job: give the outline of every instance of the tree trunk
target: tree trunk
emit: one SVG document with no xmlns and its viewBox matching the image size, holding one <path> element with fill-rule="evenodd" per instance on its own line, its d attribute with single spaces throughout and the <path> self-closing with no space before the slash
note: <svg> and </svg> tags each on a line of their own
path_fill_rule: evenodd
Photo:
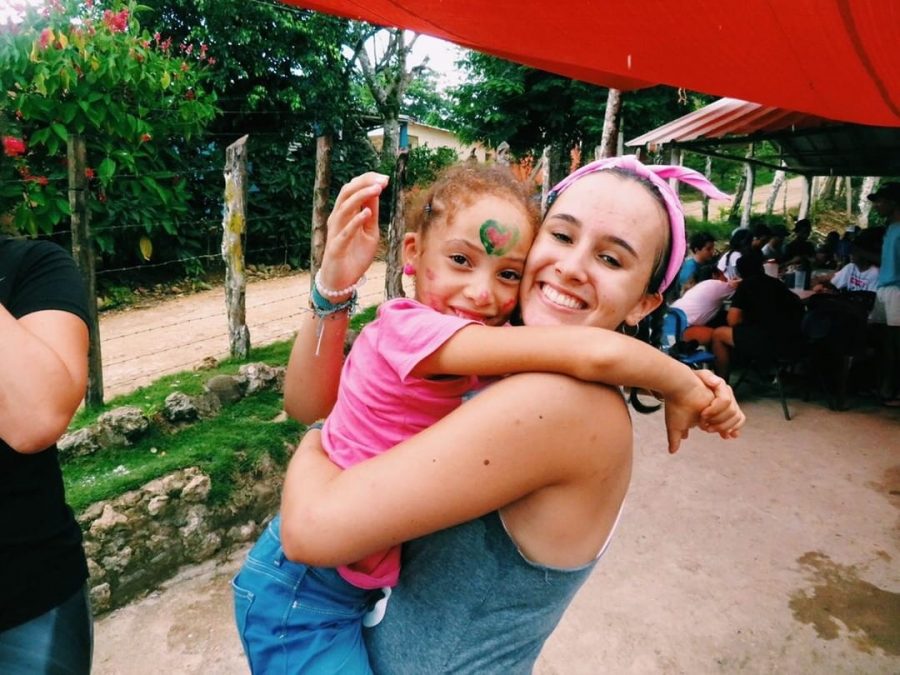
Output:
<svg viewBox="0 0 900 675">
<path fill-rule="evenodd" d="M 333 149 L 333 137 L 329 134 L 324 134 L 317 137 L 316 152 L 316 168 L 313 198 L 313 207 L 311 224 L 310 282 L 311 286 L 316 273 L 320 267 L 325 247 L 327 231 L 327 220 L 329 213 L 328 205 L 331 179 L 331 169 Z"/>
<path fill-rule="evenodd" d="M 385 286 L 385 300 L 401 297 L 406 297 L 402 285 L 402 244 L 405 231 L 405 173 L 408 156 L 407 151 L 401 151 L 395 163 L 391 184 L 394 188 L 391 209 L 391 216 L 388 231 Z"/>
<path fill-rule="evenodd" d="M 245 307 L 246 282 L 242 238 L 246 230 L 246 142 L 249 137 L 245 135 L 226 148 L 225 183 L 225 202 L 223 212 L 223 225 L 222 256 L 226 265 L 225 290 L 230 348 L 230 352 L 233 357 L 245 359 L 249 356 L 250 344 L 249 329 L 246 324 Z"/>
<path fill-rule="evenodd" d="M 683 161 L 683 152 L 680 148 L 673 146 L 670 152 L 670 164 L 674 166 L 681 166 Z M 669 178 L 669 188 L 678 196 L 680 192 L 680 182 L 675 178 Z"/>
<path fill-rule="evenodd" d="M 611 87 L 608 91 L 602 136 L 597 159 L 613 157 L 617 154 L 621 114 L 622 98 L 621 91 Z"/>
<path fill-rule="evenodd" d="M 783 169 L 780 169 L 775 172 L 771 186 L 771 191 L 765 206 L 765 213 L 768 215 L 772 215 L 777 198 L 780 190 L 784 184 L 787 175 Z"/>
<path fill-rule="evenodd" d="M 872 203 L 866 196 L 873 192 L 878 178 L 876 177 L 865 177 L 863 179 L 858 202 L 859 210 L 859 215 L 857 221 L 859 227 L 864 228 L 868 226 L 869 214 Z"/>
<path fill-rule="evenodd" d="M 802 193 L 800 205 L 797 218 L 799 220 L 808 218 L 811 211 L 814 182 L 814 177 L 803 176 Z"/>
<path fill-rule="evenodd" d="M 545 214 L 548 207 L 547 203 L 550 187 L 550 173 L 549 166 L 550 146 L 545 146 L 538 164 L 541 168 L 541 212 Z"/>
<path fill-rule="evenodd" d="M 709 196 L 704 195 L 702 199 L 702 219 L 705 223 L 709 221 Z M 704 174 L 708 181 L 711 179 L 712 167 L 712 158 L 706 155 L 705 162 Z"/>
<path fill-rule="evenodd" d="M 846 202 L 846 213 L 848 220 L 852 217 L 852 178 L 848 176 L 844 178 L 844 190 Z"/>
<path fill-rule="evenodd" d="M 745 228 L 749 227 L 752 214 L 753 204 L 753 196 L 755 184 L 755 166 L 750 162 L 746 162 L 744 166 L 745 184 L 745 190 L 742 201 L 741 212 L 740 227 Z M 750 143 L 746 157 L 750 160 L 753 156 L 754 152 L 754 145 Z"/>
<path fill-rule="evenodd" d="M 103 405 L 104 390 L 97 302 L 95 260 L 93 244 L 90 235 L 90 210 L 87 203 L 86 150 L 84 138 L 77 135 L 69 135 L 67 143 L 68 182 L 68 194 L 71 217 L 72 251 L 73 257 L 82 275 L 86 290 L 89 330 L 88 378 L 85 400 L 86 408 L 97 408 Z"/>
<path fill-rule="evenodd" d="M 746 185 L 746 171 L 741 176 L 735 190 L 732 203 L 729 212 L 729 221 L 732 221 L 736 219 L 741 206 Z"/>
<path fill-rule="evenodd" d="M 822 200 L 822 199 L 829 200 L 834 199 L 837 181 L 837 177 L 832 175 L 826 177 L 818 193 L 817 199 Z"/>
<path fill-rule="evenodd" d="M 563 148 L 561 144 L 555 143 L 550 146 L 550 150 L 548 158 L 549 177 L 550 185 L 555 185 L 563 179 L 569 172 L 570 157 L 567 149 Z"/>
</svg>

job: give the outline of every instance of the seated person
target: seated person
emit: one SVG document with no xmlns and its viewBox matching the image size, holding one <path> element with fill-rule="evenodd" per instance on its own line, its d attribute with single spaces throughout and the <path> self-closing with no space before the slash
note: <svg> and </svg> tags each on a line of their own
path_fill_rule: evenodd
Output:
<svg viewBox="0 0 900 675">
<path fill-rule="evenodd" d="M 751 244 L 752 248 L 756 250 L 761 250 L 770 240 L 772 236 L 772 233 L 769 227 L 763 223 L 756 223 L 751 226 L 752 239 Z"/>
<path fill-rule="evenodd" d="M 741 281 L 733 297 L 727 316 L 727 325 L 714 329 L 712 343 L 716 373 L 728 381 L 733 351 L 746 360 L 774 358 L 786 352 L 800 340 L 800 324 L 803 312 L 803 307 L 798 297 L 780 281 L 764 273 L 762 256 L 757 252 L 750 252 L 741 256 L 737 266 Z"/>
<path fill-rule="evenodd" d="M 683 293 L 697 282 L 696 273 L 700 267 L 710 262 L 715 254 L 715 240 L 708 232 L 699 232 L 692 235 L 689 240 L 689 255 L 681 266 L 677 280 L 677 284 L 679 288 L 679 295 Z"/>
<path fill-rule="evenodd" d="M 850 262 L 829 278 L 820 279 L 812 289 L 817 292 L 826 292 L 847 291 L 852 292 L 865 291 L 872 292 L 876 291 L 879 272 L 878 266 L 880 246 L 879 233 L 876 229 L 870 229 L 862 232 L 851 245 Z"/>
<path fill-rule="evenodd" d="M 670 310 L 678 310 L 684 314 L 687 327 L 682 336 L 683 341 L 695 341 L 705 346 L 711 343 L 714 327 L 714 321 L 721 310 L 725 301 L 733 295 L 739 281 L 726 281 L 724 275 L 711 264 L 700 269 L 697 276 L 698 282 L 686 291 L 682 297 L 670 305 Z"/>
<path fill-rule="evenodd" d="M 783 267 L 793 267 L 798 268 L 807 272 L 811 269 L 812 262 L 816 254 L 815 246 L 809 239 L 811 232 L 811 222 L 807 219 L 802 219 L 797 221 L 794 230 L 794 238 L 785 246 L 785 259 L 783 262 Z"/>
<path fill-rule="evenodd" d="M 727 280 L 733 280 L 739 278 L 736 269 L 736 263 L 745 252 L 752 250 L 752 246 L 753 234 L 749 228 L 742 228 L 734 231 L 729 242 L 729 246 L 725 253 L 721 256 L 717 264 L 717 268 L 723 273 Z"/>
<path fill-rule="evenodd" d="M 784 240 L 788 234 L 787 228 L 782 225 L 775 225 L 771 228 L 769 241 L 763 245 L 761 252 L 765 260 L 774 260 L 780 263 L 784 258 L 784 250 L 783 252 Z"/>
</svg>

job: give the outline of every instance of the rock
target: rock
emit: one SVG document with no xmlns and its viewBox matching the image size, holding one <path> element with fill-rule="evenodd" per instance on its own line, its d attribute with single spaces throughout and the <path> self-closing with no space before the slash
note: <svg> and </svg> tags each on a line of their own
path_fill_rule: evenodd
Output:
<svg viewBox="0 0 900 675">
<path fill-rule="evenodd" d="M 264 363 L 253 363 L 240 366 L 238 378 L 246 383 L 245 385 L 247 395 L 260 391 L 274 389 L 278 390 L 279 382 L 283 383 L 283 377 L 284 369 L 272 367 Z"/>
<path fill-rule="evenodd" d="M 216 396 L 222 404 L 228 404 L 236 402 L 242 398 L 243 392 L 241 387 L 237 379 L 228 375 L 218 375 L 209 379 L 205 384 L 206 390 Z"/>
<path fill-rule="evenodd" d="M 126 569 L 131 560 L 133 553 L 133 549 L 128 546 L 124 546 L 114 554 L 103 558 L 102 561 L 103 567 L 109 572 L 120 573 Z"/>
<path fill-rule="evenodd" d="M 163 415 L 169 422 L 183 422 L 192 421 L 198 418 L 199 414 L 192 398 L 185 393 L 176 391 L 168 395 L 164 402 Z"/>
<path fill-rule="evenodd" d="M 111 591 L 109 583 L 102 583 L 90 588 L 90 600 L 91 608 L 94 613 L 98 613 L 107 609 L 110 603 Z"/>
<path fill-rule="evenodd" d="M 107 502 L 101 501 L 102 502 L 97 502 L 91 505 L 77 517 L 77 520 L 80 525 L 84 526 L 90 523 L 102 515 L 102 514 Z"/>
<path fill-rule="evenodd" d="M 101 415 L 97 420 L 96 427 L 98 434 L 98 440 L 102 447 L 114 447 L 124 445 L 128 445 L 147 431 L 150 425 L 148 417 L 137 406 L 123 406 L 109 411 Z"/>
<path fill-rule="evenodd" d="M 205 502 L 209 494 L 211 487 L 211 480 L 205 473 L 192 477 L 182 490 L 181 496 L 184 501 L 190 503 L 200 503 Z"/>
<path fill-rule="evenodd" d="M 143 487 L 144 492 L 151 495 L 158 494 L 173 496 L 178 494 L 183 488 L 186 482 L 183 471 L 177 471 L 173 473 L 147 483 Z"/>
<path fill-rule="evenodd" d="M 117 512 L 108 502 L 104 507 L 102 515 L 93 522 L 90 527 L 90 532 L 93 536 L 97 536 L 107 532 L 120 525 L 123 525 L 128 522 L 127 517 L 122 514 Z"/>
<path fill-rule="evenodd" d="M 70 433 L 64 434 L 57 443 L 57 448 L 61 457 L 73 457 L 84 456 L 92 454 L 99 450 L 101 446 L 98 440 L 96 430 L 92 427 L 86 427 Z"/>
<path fill-rule="evenodd" d="M 169 497 L 166 495 L 155 495 L 148 500 L 147 509 L 150 516 L 155 517 L 163 511 L 169 502 Z"/>
<path fill-rule="evenodd" d="M 117 506 L 133 507 L 142 501 L 143 495 L 140 490 L 133 490 L 123 494 L 115 500 Z"/>
<path fill-rule="evenodd" d="M 206 392 L 197 396 L 192 399 L 194 405 L 197 411 L 197 414 L 200 419 L 208 419 L 213 418 L 220 412 L 222 405 L 220 398 L 215 394 L 211 392 Z"/>
<path fill-rule="evenodd" d="M 97 564 L 92 558 L 87 558 L 87 565 L 89 574 L 89 578 L 93 581 L 98 581 L 106 577 L 106 572 L 103 567 Z"/>
</svg>

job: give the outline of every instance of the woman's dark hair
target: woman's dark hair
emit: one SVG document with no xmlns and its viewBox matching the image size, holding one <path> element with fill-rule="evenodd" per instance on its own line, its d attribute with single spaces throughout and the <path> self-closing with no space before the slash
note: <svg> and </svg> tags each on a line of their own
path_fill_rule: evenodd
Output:
<svg viewBox="0 0 900 675">
<path fill-rule="evenodd" d="M 740 228 L 733 233 L 729 241 L 729 248 L 731 251 L 735 251 L 743 253 L 752 245 L 753 235 L 752 231 L 748 228 Z"/>
<path fill-rule="evenodd" d="M 763 275 L 763 256 L 758 251 L 750 251 L 743 254 L 736 263 L 736 269 L 738 274 L 742 280 L 748 279 Z"/>
</svg>

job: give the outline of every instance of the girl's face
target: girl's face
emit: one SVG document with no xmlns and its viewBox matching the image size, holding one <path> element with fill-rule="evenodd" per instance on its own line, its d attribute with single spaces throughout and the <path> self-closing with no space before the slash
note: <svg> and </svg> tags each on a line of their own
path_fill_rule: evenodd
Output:
<svg viewBox="0 0 900 675">
<path fill-rule="evenodd" d="M 486 194 L 471 204 L 455 210 L 451 220 L 432 223 L 424 237 L 418 233 L 408 233 L 404 240 L 404 261 L 416 269 L 416 299 L 442 313 L 480 321 L 488 325 L 497 326 L 507 322 L 516 304 L 526 257 L 533 240 L 533 228 L 527 213 L 521 206 L 506 198 Z"/>
<path fill-rule="evenodd" d="M 642 184 L 610 173 L 598 172 L 583 177 L 562 193 L 550 208 L 529 255 L 521 287 L 521 311 L 525 325 L 583 325 L 613 329 L 624 323 L 635 325 L 661 303 L 661 294 L 647 294 L 650 277 L 666 245 L 668 222 L 665 210 Z"/>
</svg>

